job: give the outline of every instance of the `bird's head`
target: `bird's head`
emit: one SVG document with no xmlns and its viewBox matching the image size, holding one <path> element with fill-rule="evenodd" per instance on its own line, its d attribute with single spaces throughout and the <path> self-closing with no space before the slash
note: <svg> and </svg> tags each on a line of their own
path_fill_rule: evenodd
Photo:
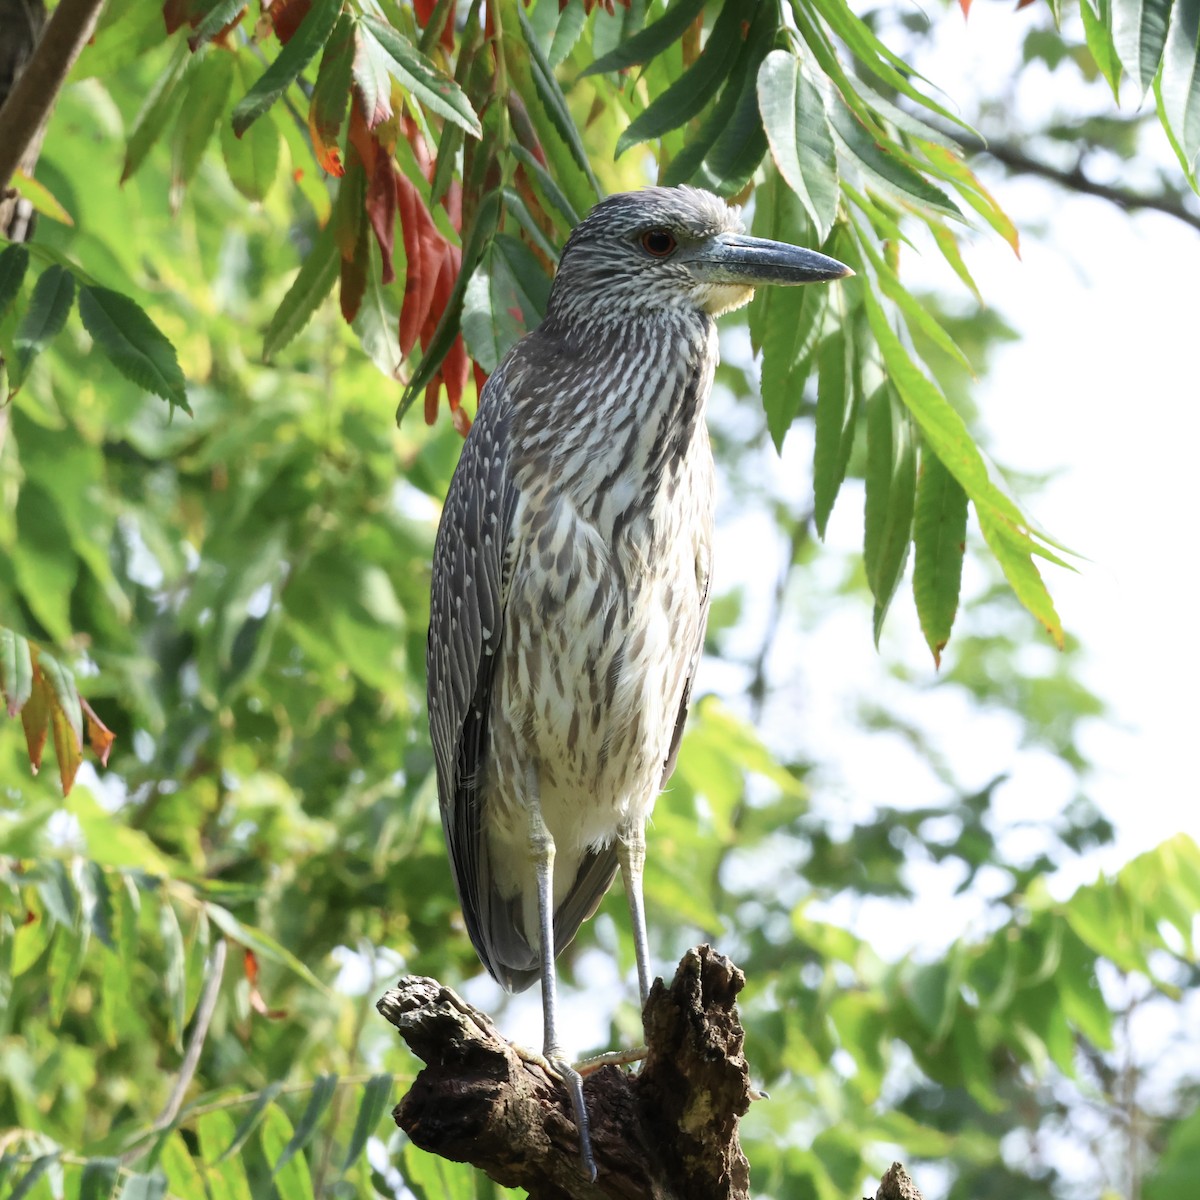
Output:
<svg viewBox="0 0 1200 1200">
<path fill-rule="evenodd" d="M 599 319 L 660 311 L 702 312 L 716 316 L 748 303 L 756 286 L 768 284 L 798 284 L 838 279 L 854 273 L 845 265 L 816 251 L 745 235 L 739 213 L 710 192 L 686 186 L 656 187 L 611 196 L 596 205 L 571 234 L 563 250 L 548 310 L 564 319 Z"/>
</svg>

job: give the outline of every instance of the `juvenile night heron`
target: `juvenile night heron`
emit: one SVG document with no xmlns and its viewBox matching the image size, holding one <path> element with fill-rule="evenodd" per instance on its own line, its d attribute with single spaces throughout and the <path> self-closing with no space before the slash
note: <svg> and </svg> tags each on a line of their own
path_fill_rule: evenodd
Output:
<svg viewBox="0 0 1200 1200">
<path fill-rule="evenodd" d="M 604 199 L 573 232 L 564 248 L 544 321 L 513 348 L 483 388 L 478 413 L 451 484 L 436 541 L 427 660 L 429 713 L 444 830 L 467 929 L 484 965 L 504 987 L 519 991 L 541 978 L 545 1058 L 569 1090 L 586 1169 L 594 1175 L 580 1076 L 564 1057 L 556 1016 L 555 960 L 610 887 L 619 864 L 629 904 L 643 1006 L 651 981 L 642 893 L 646 817 L 675 764 L 709 605 L 714 473 L 704 413 L 719 354 L 714 318 L 749 301 L 755 286 L 835 280 L 851 273 L 843 264 L 813 251 L 742 235 L 740 217 L 710 192 L 682 187 L 645 189 Z"/>
</svg>

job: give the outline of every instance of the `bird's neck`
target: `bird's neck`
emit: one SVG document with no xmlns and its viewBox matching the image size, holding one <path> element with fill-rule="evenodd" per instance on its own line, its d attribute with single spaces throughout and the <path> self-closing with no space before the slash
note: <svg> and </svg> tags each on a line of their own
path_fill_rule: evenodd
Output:
<svg viewBox="0 0 1200 1200">
<path fill-rule="evenodd" d="M 539 400 L 513 416 L 524 428 L 514 440 L 532 455 L 549 459 L 556 487 L 568 493 L 576 510 L 602 528 L 621 524 L 621 512 L 672 496 L 682 475 L 711 461 L 704 416 L 718 355 L 715 324 L 706 313 L 661 314 L 576 328 L 546 321 L 538 332 L 543 344 L 526 369 L 550 368 L 538 385 Z"/>
</svg>

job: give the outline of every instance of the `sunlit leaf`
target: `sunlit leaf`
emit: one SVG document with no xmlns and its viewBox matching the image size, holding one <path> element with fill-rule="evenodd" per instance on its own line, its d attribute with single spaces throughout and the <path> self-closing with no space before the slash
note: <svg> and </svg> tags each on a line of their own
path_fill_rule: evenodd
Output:
<svg viewBox="0 0 1200 1200">
<path fill-rule="evenodd" d="M 1144 96 L 1157 72 L 1168 36 L 1168 26 L 1173 5 L 1172 0 L 1109 0 L 1109 5 L 1097 6 L 1096 13 L 1098 17 L 1108 16 L 1111 27 L 1111 41 L 1126 71 Z M 1090 0 L 1081 0 L 1086 7 Z"/>
<path fill-rule="evenodd" d="M 913 535 L 914 551 L 913 590 L 920 626 L 936 662 L 940 665 L 941 653 L 949 639 L 958 605 L 965 548 L 968 500 L 965 492 L 936 456 L 923 447 L 917 488 Z"/>
<path fill-rule="evenodd" d="M 348 1145 L 342 1168 L 343 1173 L 351 1168 L 364 1150 L 367 1140 L 375 1131 L 383 1115 L 387 1110 L 393 1091 L 393 1080 L 391 1074 L 377 1074 L 368 1081 L 364 1088 L 362 1101 Z"/>
<path fill-rule="evenodd" d="M 886 384 L 879 387 L 867 400 L 867 451 L 864 562 L 868 583 L 875 598 L 874 630 L 877 646 L 886 613 L 904 571 L 911 541 L 916 483 L 916 446 L 909 416 L 893 397 L 892 389 Z"/>
<path fill-rule="evenodd" d="M 183 376 L 173 346 L 143 309 L 129 297 L 107 288 L 86 284 L 80 288 L 80 315 L 95 344 L 124 375 L 137 385 L 168 401 L 171 405 L 190 413 Z"/>
<path fill-rule="evenodd" d="M 341 10 L 341 0 L 313 0 L 311 7 L 295 33 L 285 44 L 277 57 L 233 110 L 233 128 L 239 137 L 277 101 L 329 39 Z"/>
<path fill-rule="evenodd" d="M 293 1157 L 299 1153 L 315 1134 L 318 1124 L 336 1093 L 339 1078 L 334 1074 L 319 1075 L 313 1082 L 308 1101 L 294 1132 L 280 1153 L 273 1166 L 273 1175 L 282 1172 Z"/>
<path fill-rule="evenodd" d="M 1159 88 L 1162 110 L 1172 133 L 1185 168 L 1191 172 L 1200 148 L 1200 0 L 1174 0 L 1163 55 Z"/>
<path fill-rule="evenodd" d="M 206 149 L 224 112 L 235 74 L 235 63 L 232 55 L 219 49 L 203 52 L 193 62 L 186 75 L 173 142 L 173 187 L 177 190 L 187 186 L 193 179 Z"/>
<path fill-rule="evenodd" d="M 758 100 L 773 159 L 781 175 L 803 203 L 813 222 L 822 243 L 828 235 L 837 212 L 838 182 L 836 156 L 823 100 L 819 91 L 802 70 L 795 56 L 783 49 L 769 53 L 759 68 L 757 80 Z"/>
<path fill-rule="evenodd" d="M 137 172 L 149 151 L 158 140 L 170 119 L 178 114 L 177 93 L 190 60 L 187 44 L 181 40 L 176 45 L 167 66 L 149 89 L 129 136 L 121 178 L 122 184 Z"/>
<path fill-rule="evenodd" d="M 361 26 L 367 35 L 373 37 L 387 54 L 388 68 L 396 79 L 424 106 L 476 137 L 482 136 L 482 129 L 478 117 L 466 96 L 454 81 L 441 72 L 402 35 L 384 22 L 368 14 L 362 17 Z"/>
<path fill-rule="evenodd" d="M 844 479 L 853 442 L 860 398 L 854 375 L 850 326 L 844 326 L 822 341 L 818 354 L 818 381 L 813 466 L 814 522 L 820 536 L 824 539 L 830 513 Z"/>
<path fill-rule="evenodd" d="M 75 280 L 71 273 L 56 263 L 43 270 L 35 286 L 27 309 L 14 337 L 15 354 L 13 362 L 14 381 L 19 382 L 24 379 L 32 362 L 62 329 L 73 305 L 75 294 Z"/>
<path fill-rule="evenodd" d="M 271 320 L 265 335 L 262 354 L 267 361 L 289 344 L 307 324 L 331 290 L 338 275 L 339 259 L 332 222 L 320 232 L 309 253 Z"/>
<path fill-rule="evenodd" d="M 669 6 L 663 16 L 634 35 L 622 41 L 617 48 L 599 57 L 585 69 L 584 75 L 620 70 L 630 66 L 648 62 L 677 41 L 691 25 L 705 6 L 706 0 L 682 0 Z"/>
<path fill-rule="evenodd" d="M 733 69 L 743 44 L 740 34 L 740 26 L 744 15 L 741 5 L 734 0 L 726 0 L 700 56 L 681 77 L 651 101 L 645 110 L 637 116 L 618 138 L 615 151 L 618 156 L 632 146 L 659 136 L 684 124 L 699 113 L 707 102 L 714 97 Z"/>
</svg>

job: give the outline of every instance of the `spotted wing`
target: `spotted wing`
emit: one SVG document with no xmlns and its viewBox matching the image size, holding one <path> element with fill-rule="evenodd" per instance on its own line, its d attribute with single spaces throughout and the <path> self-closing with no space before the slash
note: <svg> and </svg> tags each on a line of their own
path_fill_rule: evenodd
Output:
<svg viewBox="0 0 1200 1200">
<path fill-rule="evenodd" d="M 427 654 L 429 723 L 435 756 L 441 815 L 455 881 L 470 937 L 484 964 L 495 977 L 502 978 L 504 956 L 496 940 L 507 924 L 502 913 L 492 911 L 496 903 L 487 851 L 481 830 L 482 788 L 485 782 L 488 724 L 496 666 L 501 649 L 508 557 L 517 493 L 510 474 L 509 405 L 503 366 L 484 387 L 477 419 L 467 439 L 447 496 L 435 545 Z"/>
</svg>

